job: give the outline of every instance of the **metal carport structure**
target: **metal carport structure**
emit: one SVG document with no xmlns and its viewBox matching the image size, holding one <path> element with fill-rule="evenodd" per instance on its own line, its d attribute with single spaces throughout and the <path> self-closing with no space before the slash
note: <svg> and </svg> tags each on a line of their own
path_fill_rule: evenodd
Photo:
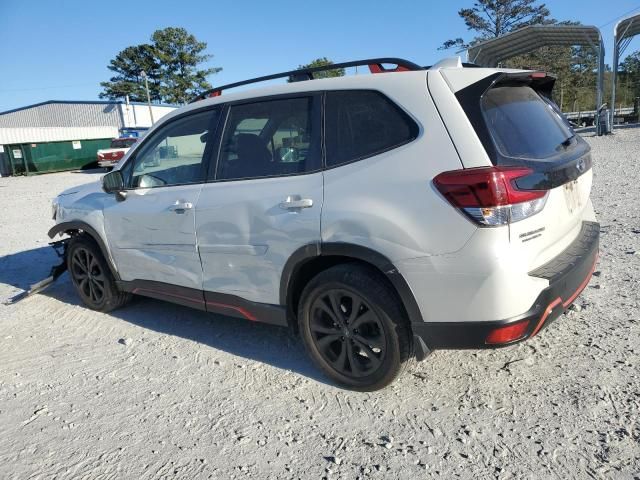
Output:
<svg viewBox="0 0 640 480">
<path fill-rule="evenodd" d="M 570 25 L 531 25 L 502 36 L 476 44 L 468 49 L 468 61 L 486 67 L 496 67 L 502 62 L 513 57 L 531 52 L 539 48 L 549 46 L 588 46 L 598 52 L 597 92 L 596 111 L 602 104 L 603 96 L 605 66 L 604 61 L 605 49 L 600 30 L 594 26 Z M 600 122 L 597 114 L 595 122 Z"/>
<path fill-rule="evenodd" d="M 616 85 L 617 75 L 620 57 L 624 52 L 633 38 L 640 33 L 640 13 L 635 15 L 625 18 L 618 22 L 614 29 L 614 46 L 612 72 L 612 85 L 610 121 L 612 129 L 614 125 L 616 90 Z"/>
</svg>

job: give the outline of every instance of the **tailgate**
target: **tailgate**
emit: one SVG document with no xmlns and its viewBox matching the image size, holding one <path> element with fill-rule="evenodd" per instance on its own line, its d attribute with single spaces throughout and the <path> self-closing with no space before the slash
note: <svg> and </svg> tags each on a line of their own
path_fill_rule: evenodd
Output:
<svg viewBox="0 0 640 480">
<path fill-rule="evenodd" d="M 510 242 L 526 260 L 529 270 L 533 270 L 554 258 L 566 249 L 579 234 L 584 221 L 594 220 L 591 204 L 589 198 L 592 182 L 592 171 L 589 170 L 582 175 L 549 191 L 545 208 L 536 215 L 510 225 Z"/>
<path fill-rule="evenodd" d="M 494 165 L 526 167 L 530 173 L 515 180 L 518 189 L 546 191 L 546 202 L 542 210 L 518 221 L 512 221 L 509 226 L 510 242 L 518 252 L 518 257 L 532 270 L 549 261 L 570 245 L 580 232 L 583 221 L 595 219 L 589 198 L 592 182 L 592 162 L 589 145 L 575 133 L 551 98 L 554 79 L 543 73 L 531 72 L 499 72 L 488 76 L 456 92 L 457 97 Z"/>
</svg>

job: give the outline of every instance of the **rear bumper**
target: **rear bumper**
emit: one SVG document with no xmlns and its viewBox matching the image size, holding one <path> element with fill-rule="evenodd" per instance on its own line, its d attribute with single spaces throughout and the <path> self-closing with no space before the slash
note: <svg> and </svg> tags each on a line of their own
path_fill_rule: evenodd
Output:
<svg viewBox="0 0 640 480">
<path fill-rule="evenodd" d="M 583 222 L 581 232 L 568 248 L 555 258 L 546 264 L 528 273 L 533 277 L 543 278 L 549 281 L 549 286 L 542 291 L 528 311 L 519 316 L 499 321 L 463 322 L 428 322 L 412 324 L 416 345 L 423 343 L 429 350 L 440 349 L 452 349 L 493 348 L 515 344 L 534 336 L 556 319 L 568 308 L 587 285 L 595 268 L 598 255 L 600 225 L 596 222 Z M 509 326 L 522 331 L 517 338 L 497 343 L 488 342 L 489 335 L 497 329 Z"/>
</svg>

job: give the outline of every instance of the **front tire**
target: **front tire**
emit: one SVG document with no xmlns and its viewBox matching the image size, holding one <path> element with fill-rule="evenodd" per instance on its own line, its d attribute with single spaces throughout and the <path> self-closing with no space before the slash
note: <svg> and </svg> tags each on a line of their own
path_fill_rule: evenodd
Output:
<svg viewBox="0 0 640 480">
<path fill-rule="evenodd" d="M 385 387 L 398 376 L 411 356 L 411 340 L 409 324 L 400 301 L 380 273 L 373 269 L 355 264 L 344 264 L 325 270 L 312 279 L 302 292 L 298 314 L 299 329 L 307 350 L 315 364 L 336 382 L 350 389 L 361 391 L 374 391 Z"/>
<path fill-rule="evenodd" d="M 103 312 L 108 312 L 120 307 L 129 301 L 131 295 L 118 289 L 115 280 L 101 251 L 93 239 L 84 234 L 72 237 L 67 249 L 67 267 L 73 283 L 82 301 L 88 308 Z"/>
</svg>

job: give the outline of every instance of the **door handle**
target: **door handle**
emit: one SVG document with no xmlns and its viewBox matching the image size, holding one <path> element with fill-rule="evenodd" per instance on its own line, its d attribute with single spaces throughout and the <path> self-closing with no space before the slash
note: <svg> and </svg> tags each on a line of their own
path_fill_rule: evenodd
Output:
<svg viewBox="0 0 640 480">
<path fill-rule="evenodd" d="M 290 210 L 296 209 L 309 208 L 313 206 L 313 199 L 302 198 L 298 195 L 291 195 L 286 198 L 286 200 L 280 203 L 280 208 Z"/>
<path fill-rule="evenodd" d="M 182 201 L 183 200 L 179 200 L 169 207 L 169 210 L 174 212 L 177 214 L 183 214 L 188 210 L 192 209 L 194 205 L 190 202 Z"/>
</svg>

